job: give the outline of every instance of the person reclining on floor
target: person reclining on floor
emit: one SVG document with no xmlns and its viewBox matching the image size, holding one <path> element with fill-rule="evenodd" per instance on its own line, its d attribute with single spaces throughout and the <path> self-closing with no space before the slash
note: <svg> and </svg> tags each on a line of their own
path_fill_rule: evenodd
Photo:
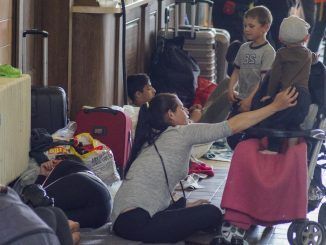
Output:
<svg viewBox="0 0 326 245">
<path fill-rule="evenodd" d="M 230 135 L 252 126 L 276 112 L 295 105 L 297 94 L 294 90 L 287 89 L 277 95 L 274 101 L 267 106 L 258 110 L 242 113 L 224 122 L 212 124 L 189 123 L 188 112 L 175 94 L 163 93 L 155 96 L 149 103 L 141 106 L 138 125 L 143 126 L 137 128 L 135 140 L 130 159 L 126 167 L 126 177 L 116 195 L 114 201 L 112 214 L 113 230 L 117 235 L 130 240 L 157 243 L 169 243 L 183 240 L 197 231 L 218 229 L 222 221 L 222 213 L 216 206 L 209 204 L 207 200 L 201 200 L 195 203 L 186 204 L 185 200 L 181 201 L 173 201 L 172 193 L 177 183 L 187 176 L 191 147 L 196 144 L 210 142 Z"/>
<path fill-rule="evenodd" d="M 54 199 L 54 205 L 62 209 L 69 219 L 78 222 L 82 228 L 96 228 L 102 226 L 107 222 L 110 215 L 111 207 L 111 196 L 105 184 L 97 177 L 83 164 L 79 158 L 73 155 L 60 155 L 60 159 L 46 161 L 40 165 L 40 171 L 35 183 L 43 186 L 48 196 Z"/>
</svg>

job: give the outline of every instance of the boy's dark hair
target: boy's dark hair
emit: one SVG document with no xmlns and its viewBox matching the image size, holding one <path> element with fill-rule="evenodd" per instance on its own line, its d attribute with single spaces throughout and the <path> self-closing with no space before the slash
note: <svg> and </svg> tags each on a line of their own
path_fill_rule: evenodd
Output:
<svg viewBox="0 0 326 245">
<path fill-rule="evenodd" d="M 270 11 L 267 7 L 260 5 L 262 6 L 256 6 L 252 8 L 245 12 L 244 17 L 244 18 L 248 18 L 249 17 L 257 19 L 260 24 L 263 25 L 269 24 L 270 26 L 272 23 L 273 19 L 272 15 Z"/>
<path fill-rule="evenodd" d="M 135 99 L 135 94 L 137 91 L 142 92 L 144 87 L 150 82 L 150 79 L 148 75 L 143 73 L 141 73 L 137 74 L 129 75 L 127 78 L 127 84 L 128 96 L 133 102 Z"/>
</svg>

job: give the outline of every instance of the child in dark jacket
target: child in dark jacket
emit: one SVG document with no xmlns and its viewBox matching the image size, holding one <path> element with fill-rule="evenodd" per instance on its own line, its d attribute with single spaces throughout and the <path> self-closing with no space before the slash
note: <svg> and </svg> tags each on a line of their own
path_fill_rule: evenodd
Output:
<svg viewBox="0 0 326 245">
<path fill-rule="evenodd" d="M 270 99 L 274 97 L 276 93 L 294 85 L 299 94 L 296 106 L 290 109 L 277 114 L 263 122 L 264 127 L 289 130 L 292 129 L 299 129 L 300 124 L 302 123 L 308 112 L 311 101 L 308 85 L 309 76 L 310 74 L 311 64 L 317 62 L 317 55 L 304 46 L 309 36 L 308 32 L 310 27 L 310 25 L 302 19 L 296 16 L 290 16 L 282 21 L 279 34 L 279 38 L 285 46 L 277 51 L 275 60 L 273 64 L 268 82 L 267 90 L 260 100 L 261 106 L 264 106 Z"/>
</svg>

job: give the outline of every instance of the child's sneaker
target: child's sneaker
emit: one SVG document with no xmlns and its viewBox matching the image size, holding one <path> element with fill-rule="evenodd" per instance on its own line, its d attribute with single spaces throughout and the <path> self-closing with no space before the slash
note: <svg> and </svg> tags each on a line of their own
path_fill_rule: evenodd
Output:
<svg viewBox="0 0 326 245">
<path fill-rule="evenodd" d="M 221 229 L 221 233 L 227 243 L 232 244 L 239 244 L 248 245 L 248 243 L 245 239 L 246 231 L 243 229 L 237 227 L 227 222 L 224 222 L 222 225 Z"/>
</svg>

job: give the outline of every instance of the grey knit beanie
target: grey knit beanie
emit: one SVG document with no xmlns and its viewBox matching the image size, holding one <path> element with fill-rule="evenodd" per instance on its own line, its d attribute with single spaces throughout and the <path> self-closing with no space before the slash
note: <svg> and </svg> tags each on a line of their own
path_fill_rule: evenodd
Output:
<svg viewBox="0 0 326 245">
<path fill-rule="evenodd" d="M 291 44 L 296 43 L 302 42 L 307 35 L 308 35 L 308 31 L 310 27 L 310 26 L 306 21 L 296 16 L 292 15 L 287 18 L 284 18 L 280 26 L 279 37 L 279 38 L 282 42 Z"/>
</svg>

